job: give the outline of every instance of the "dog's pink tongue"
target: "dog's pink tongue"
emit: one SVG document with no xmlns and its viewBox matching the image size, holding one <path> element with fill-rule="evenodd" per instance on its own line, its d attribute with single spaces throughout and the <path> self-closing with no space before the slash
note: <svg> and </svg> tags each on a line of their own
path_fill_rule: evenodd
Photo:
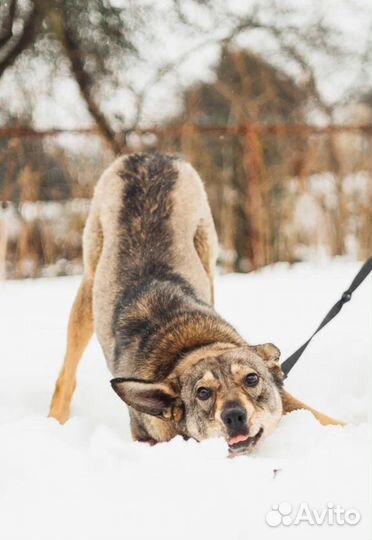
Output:
<svg viewBox="0 0 372 540">
<path fill-rule="evenodd" d="M 236 444 L 240 442 L 242 442 L 248 439 L 248 434 L 246 435 L 238 435 L 229 439 L 229 444 L 231 445 Z"/>
</svg>

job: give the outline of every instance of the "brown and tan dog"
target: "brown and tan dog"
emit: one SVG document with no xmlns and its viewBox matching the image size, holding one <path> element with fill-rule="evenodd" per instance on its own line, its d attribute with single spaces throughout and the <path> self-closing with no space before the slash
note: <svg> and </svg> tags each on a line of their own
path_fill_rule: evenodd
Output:
<svg viewBox="0 0 372 540">
<path fill-rule="evenodd" d="M 129 406 L 133 439 L 152 443 L 168 440 L 178 434 L 200 440 L 210 437 L 225 437 L 232 455 L 249 451 L 276 427 L 283 413 L 302 408 L 309 409 L 322 424 L 339 423 L 291 397 L 283 388 L 283 377 L 279 364 L 279 350 L 272 344 L 249 346 L 226 321 L 213 310 L 213 275 L 217 251 L 217 236 L 203 184 L 196 172 L 188 163 L 173 157 L 156 154 L 135 154 L 120 158 L 106 170 L 97 184 L 83 238 L 84 276 L 70 315 L 67 348 L 63 367 L 57 382 L 49 414 L 63 424 L 69 417 L 70 404 L 75 386 L 77 365 L 93 332 L 97 335 L 113 378 L 111 382 L 114 390 Z"/>
</svg>

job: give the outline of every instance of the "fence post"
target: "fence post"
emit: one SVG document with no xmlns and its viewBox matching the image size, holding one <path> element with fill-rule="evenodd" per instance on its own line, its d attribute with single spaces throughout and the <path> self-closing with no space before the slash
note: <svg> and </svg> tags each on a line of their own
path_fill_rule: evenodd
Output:
<svg viewBox="0 0 372 540">
<path fill-rule="evenodd" d="M 247 194 L 246 203 L 246 212 L 248 220 L 249 237 L 248 240 L 248 255 L 252 269 L 256 269 L 265 265 L 264 227 L 264 223 L 261 182 L 262 162 L 261 145 L 256 125 L 248 124 L 246 127 L 244 137 L 244 165 L 246 177 Z"/>
</svg>

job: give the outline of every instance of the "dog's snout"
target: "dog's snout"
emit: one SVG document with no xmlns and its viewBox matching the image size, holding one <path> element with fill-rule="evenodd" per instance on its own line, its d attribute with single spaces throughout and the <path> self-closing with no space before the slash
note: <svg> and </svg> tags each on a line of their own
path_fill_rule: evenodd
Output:
<svg viewBox="0 0 372 540">
<path fill-rule="evenodd" d="M 221 417 L 230 435 L 240 434 L 246 431 L 247 425 L 247 414 L 244 408 L 237 404 L 232 405 L 227 405 L 223 411 Z"/>
</svg>

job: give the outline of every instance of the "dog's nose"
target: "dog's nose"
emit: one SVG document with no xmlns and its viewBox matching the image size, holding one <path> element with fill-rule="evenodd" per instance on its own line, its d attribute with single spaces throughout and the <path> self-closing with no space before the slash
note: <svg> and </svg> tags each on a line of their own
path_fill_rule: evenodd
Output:
<svg viewBox="0 0 372 540">
<path fill-rule="evenodd" d="M 240 434 L 246 431 L 247 414 L 244 408 L 239 405 L 234 405 L 230 406 L 226 406 L 221 415 L 221 417 L 230 435 Z"/>
</svg>

